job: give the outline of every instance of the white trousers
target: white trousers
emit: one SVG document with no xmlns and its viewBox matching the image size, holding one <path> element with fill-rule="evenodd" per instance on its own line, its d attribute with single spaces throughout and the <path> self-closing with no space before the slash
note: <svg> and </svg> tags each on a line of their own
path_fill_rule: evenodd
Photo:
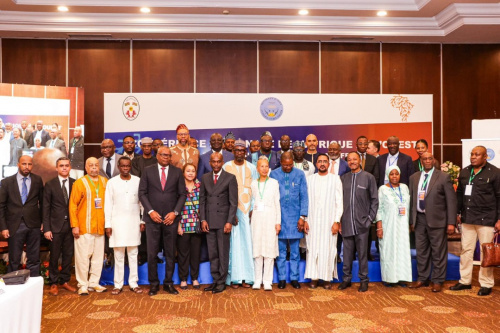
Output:
<svg viewBox="0 0 500 333">
<path fill-rule="evenodd" d="M 494 227 L 485 226 L 462 223 L 462 236 L 461 241 L 462 249 L 460 257 L 460 278 L 459 282 L 463 284 L 470 285 L 472 281 L 473 261 L 473 257 L 477 241 L 479 239 L 480 244 L 492 242 L 494 233 Z M 494 287 L 494 267 L 480 267 L 479 274 L 479 282 L 481 287 L 490 288 Z M 482 248 L 481 249 L 481 262 L 483 257 Z"/>
<path fill-rule="evenodd" d="M 78 287 L 83 287 L 85 288 L 98 286 L 101 275 L 103 265 L 105 237 L 104 235 L 90 234 L 82 234 L 79 238 L 74 240 L 75 266 L 75 273 L 78 284 Z"/>
<path fill-rule="evenodd" d="M 128 282 L 131 289 L 138 287 L 138 266 L 137 262 L 138 250 L 138 246 L 129 246 L 127 247 L 114 247 L 114 257 L 115 261 L 114 272 L 114 288 L 122 289 L 124 281 L 124 268 L 125 248 L 127 251 L 129 266 L 129 275 Z"/>
<path fill-rule="evenodd" d="M 74 178 L 76 180 L 83 177 L 84 175 L 84 170 L 80 170 L 72 169 L 70 171 L 70 177 Z"/>
<path fill-rule="evenodd" d="M 262 256 L 254 258 L 255 280 L 254 284 L 260 285 L 261 283 L 268 284 L 272 284 L 273 279 L 274 265 L 274 258 L 265 258 Z"/>
</svg>

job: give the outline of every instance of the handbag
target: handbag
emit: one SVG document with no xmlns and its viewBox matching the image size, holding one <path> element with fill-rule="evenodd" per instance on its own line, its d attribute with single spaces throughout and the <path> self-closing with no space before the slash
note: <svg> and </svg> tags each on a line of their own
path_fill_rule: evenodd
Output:
<svg viewBox="0 0 500 333">
<path fill-rule="evenodd" d="M 482 246 L 483 258 L 481 263 L 481 267 L 485 267 L 500 266 L 500 244 L 498 244 L 498 238 L 495 234 L 494 238 L 491 243 L 484 243 L 480 246 Z"/>
</svg>

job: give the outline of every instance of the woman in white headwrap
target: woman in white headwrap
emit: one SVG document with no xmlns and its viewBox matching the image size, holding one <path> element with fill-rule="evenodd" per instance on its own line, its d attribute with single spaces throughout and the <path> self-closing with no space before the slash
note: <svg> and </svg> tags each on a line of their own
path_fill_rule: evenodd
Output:
<svg viewBox="0 0 500 333">
<path fill-rule="evenodd" d="M 412 282 L 412 272 L 409 233 L 409 214 L 410 196 L 408 187 L 404 184 L 400 183 L 400 170 L 398 166 L 392 165 L 386 171 L 389 181 L 389 183 L 380 187 L 378 192 L 379 198 L 379 208 L 377 214 L 377 235 L 379 239 L 380 251 L 380 259 L 382 279 L 386 286 L 393 286 L 397 284 L 405 286 L 404 282 Z"/>
</svg>

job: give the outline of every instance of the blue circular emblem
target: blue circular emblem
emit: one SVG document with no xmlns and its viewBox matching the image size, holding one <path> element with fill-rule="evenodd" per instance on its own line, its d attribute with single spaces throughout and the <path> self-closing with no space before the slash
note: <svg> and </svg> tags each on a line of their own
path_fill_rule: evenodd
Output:
<svg viewBox="0 0 500 333">
<path fill-rule="evenodd" d="M 487 161 L 490 161 L 494 159 L 495 157 L 495 153 L 493 149 L 487 148 Z"/>
<path fill-rule="evenodd" d="M 279 119 L 282 116 L 283 112 L 283 105 L 279 99 L 272 97 L 270 97 L 263 100 L 260 106 L 260 111 L 262 116 L 266 119 L 272 121 Z"/>
</svg>

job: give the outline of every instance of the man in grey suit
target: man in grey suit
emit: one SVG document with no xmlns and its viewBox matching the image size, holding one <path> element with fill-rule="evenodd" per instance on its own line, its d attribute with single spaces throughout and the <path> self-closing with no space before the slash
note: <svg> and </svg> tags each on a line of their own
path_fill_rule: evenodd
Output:
<svg viewBox="0 0 500 333">
<path fill-rule="evenodd" d="M 207 233 L 207 243 L 213 283 L 203 290 L 215 293 L 219 293 L 225 290 L 225 284 L 228 273 L 229 264 L 230 236 L 232 225 L 236 225 L 236 214 L 238 202 L 238 187 L 236 177 L 221 169 L 224 163 L 222 153 L 215 152 L 210 155 L 210 164 L 212 171 L 203 175 L 200 190 L 200 218 L 203 232 Z"/>
<path fill-rule="evenodd" d="M 115 145 L 112 139 L 104 139 L 101 144 L 101 151 L 102 157 L 98 158 L 99 164 L 99 175 L 100 175 L 108 179 L 120 174 L 118 167 L 118 161 L 122 156 L 122 155 L 115 153 Z"/>
<path fill-rule="evenodd" d="M 46 148 L 50 148 L 59 150 L 63 153 L 66 158 L 67 154 L 65 143 L 64 140 L 59 139 L 58 136 L 58 131 L 56 127 L 53 127 L 50 131 L 49 136 L 50 134 L 51 140 L 47 141 L 46 146 Z"/>
<path fill-rule="evenodd" d="M 420 157 L 424 170 L 417 172 L 410 177 L 410 184 L 409 188 L 411 197 L 410 209 L 411 213 L 410 227 L 415 231 L 418 279 L 410 288 L 418 288 L 429 285 L 428 279 L 431 274 L 432 292 L 440 292 L 446 276 L 448 250 L 447 245 L 447 234 L 454 234 L 457 212 L 457 201 L 455 192 L 449 175 L 434 168 L 434 158 L 431 153 L 427 152 Z M 431 261 L 432 263 L 432 276 L 431 273 Z"/>
</svg>

